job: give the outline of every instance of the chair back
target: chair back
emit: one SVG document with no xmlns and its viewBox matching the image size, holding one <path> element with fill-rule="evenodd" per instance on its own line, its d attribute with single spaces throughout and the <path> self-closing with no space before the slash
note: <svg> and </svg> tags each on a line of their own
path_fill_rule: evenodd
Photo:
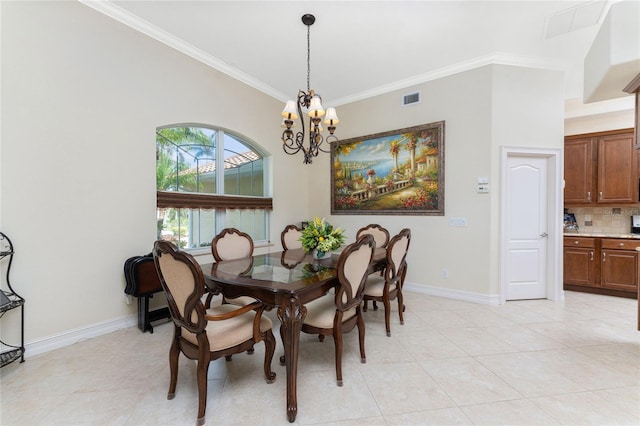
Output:
<svg viewBox="0 0 640 426">
<path fill-rule="evenodd" d="M 386 248 L 388 244 L 390 237 L 388 230 L 381 226 L 377 224 L 370 224 L 365 227 L 358 229 L 356 236 L 356 240 L 360 238 L 363 235 L 372 235 L 375 241 L 377 247 L 382 248 Z"/>
<path fill-rule="evenodd" d="M 249 257 L 253 255 L 254 244 L 251 236 L 234 228 L 225 228 L 212 240 L 212 253 L 214 258 L 217 262 L 225 260 L 231 260 Z"/>
<path fill-rule="evenodd" d="M 282 246 L 284 250 L 297 249 L 302 248 L 302 243 L 300 240 L 302 233 L 302 229 L 295 225 L 291 224 L 285 227 L 281 234 L 281 240 Z"/>
<path fill-rule="evenodd" d="M 411 233 L 410 229 L 404 228 L 390 240 L 387 249 L 387 265 L 385 271 L 385 278 L 391 285 L 402 286 L 406 272 L 407 265 L 406 260 L 411 237 Z"/>
<path fill-rule="evenodd" d="M 338 260 L 337 269 L 340 285 L 337 289 L 335 299 L 337 308 L 343 312 L 360 304 L 362 300 L 365 283 L 368 275 L 368 270 L 372 260 L 376 245 L 373 236 L 366 234 L 359 238 L 358 241 L 347 246 L 342 252 Z"/>
<path fill-rule="evenodd" d="M 203 332 L 207 324 L 205 316 L 205 309 L 201 299 L 204 293 L 204 278 L 200 266 L 190 254 L 178 250 L 176 246 L 169 241 L 159 240 L 154 243 L 153 255 L 154 261 L 161 284 L 166 295 L 169 309 L 173 322 L 177 327 L 181 327 L 194 334 L 199 334 Z"/>
</svg>

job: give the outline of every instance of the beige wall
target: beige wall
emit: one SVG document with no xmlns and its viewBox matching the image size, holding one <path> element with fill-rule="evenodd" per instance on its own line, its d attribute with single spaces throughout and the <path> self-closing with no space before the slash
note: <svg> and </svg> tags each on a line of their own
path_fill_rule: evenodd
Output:
<svg viewBox="0 0 640 426">
<path fill-rule="evenodd" d="M 503 66 L 488 66 L 340 107 L 339 137 L 346 138 L 445 120 L 445 216 L 330 216 L 329 154 L 317 158 L 312 165 L 303 166 L 301 156 L 287 156 L 282 152 L 278 116 L 283 104 L 76 2 L 0 2 L 2 33 L 2 115 L 0 173 L 0 228 L 14 240 L 17 252 L 11 280 L 27 299 L 26 338 L 29 344 L 135 315 L 135 306 L 124 304 L 122 266 L 126 257 L 149 252 L 155 236 L 155 127 L 180 123 L 204 123 L 234 129 L 271 152 L 274 207 L 270 236 L 277 250 L 283 225 L 319 215 L 346 228 L 350 241 L 360 226 L 375 221 L 393 232 L 409 226 L 413 232 L 408 283 L 487 296 L 498 293 L 500 146 L 562 148 L 562 76 L 555 72 Z M 400 107 L 401 95 L 420 89 L 423 102 L 409 107 Z M 489 177 L 491 193 L 476 194 L 477 177 Z M 468 227 L 454 229 L 447 224 L 450 216 L 467 217 Z M 13 318 L 2 318 L 3 337 L 14 333 Z M 441 277 L 443 268 L 449 269 L 449 279 Z"/>
<path fill-rule="evenodd" d="M 503 66 L 488 66 L 340 107 L 339 112 L 343 124 L 339 136 L 345 139 L 437 121 L 445 120 L 445 216 L 333 216 L 330 221 L 347 229 L 350 240 L 363 223 L 379 223 L 394 233 L 405 227 L 411 228 L 412 236 L 407 281 L 419 285 L 488 296 L 497 295 L 499 290 L 499 229 L 500 147 L 505 146 L 561 149 L 563 142 L 563 125 L 562 74 L 558 72 Z M 314 179 L 310 182 L 311 192 L 317 195 L 309 200 L 310 213 L 330 217 L 329 195 L 329 158 L 323 158 L 315 165 Z M 422 102 L 405 108 L 401 106 L 401 96 L 417 90 L 422 92 Z M 477 194 L 477 177 L 488 177 L 491 188 L 490 194 Z M 460 228 L 449 227 L 448 221 L 451 216 L 467 218 L 468 226 Z M 448 279 L 442 276 L 442 269 L 448 269 Z"/>
<path fill-rule="evenodd" d="M 301 159 L 282 153 L 278 118 L 282 105 L 277 101 L 109 18 L 77 2 L 59 2 L 1 2 L 2 60 L 2 135 L 0 228 L 13 239 L 16 250 L 11 279 L 14 286 L 26 299 L 26 342 L 30 342 L 136 314 L 135 304 L 125 305 L 123 267 L 125 258 L 150 252 L 155 236 L 155 132 L 156 126 L 188 122 L 212 124 L 238 131 L 270 152 L 277 167 L 273 167 L 274 229 L 282 229 L 287 222 L 307 216 L 307 169 L 301 166 Z M 2 319 L 3 340 L 14 332 L 11 315 Z"/>
</svg>

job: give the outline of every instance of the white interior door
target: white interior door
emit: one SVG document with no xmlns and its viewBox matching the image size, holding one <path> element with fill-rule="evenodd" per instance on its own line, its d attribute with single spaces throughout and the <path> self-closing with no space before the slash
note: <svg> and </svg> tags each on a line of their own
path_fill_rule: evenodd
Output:
<svg viewBox="0 0 640 426">
<path fill-rule="evenodd" d="M 506 240 L 506 300 L 547 298 L 547 277 L 548 223 L 547 187 L 548 183 L 547 158 L 538 156 L 509 155 L 507 159 L 506 182 Z"/>
</svg>

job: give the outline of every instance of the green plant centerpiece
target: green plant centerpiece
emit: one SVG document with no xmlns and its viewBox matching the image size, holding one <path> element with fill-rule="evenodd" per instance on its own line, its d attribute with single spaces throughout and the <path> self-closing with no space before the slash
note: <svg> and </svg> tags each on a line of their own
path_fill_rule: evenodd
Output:
<svg viewBox="0 0 640 426">
<path fill-rule="evenodd" d="M 307 227 L 303 229 L 300 239 L 303 248 L 305 252 L 310 253 L 316 250 L 315 254 L 317 258 L 322 258 L 328 252 L 338 249 L 345 241 L 344 232 L 341 228 L 335 228 L 323 218 L 316 217 L 313 221 L 310 221 Z"/>
</svg>

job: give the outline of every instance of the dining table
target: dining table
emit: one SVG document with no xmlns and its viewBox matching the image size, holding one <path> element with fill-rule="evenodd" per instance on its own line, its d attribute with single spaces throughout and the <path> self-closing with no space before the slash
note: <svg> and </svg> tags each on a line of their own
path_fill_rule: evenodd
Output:
<svg viewBox="0 0 640 426">
<path fill-rule="evenodd" d="M 320 260 L 300 249 L 293 249 L 284 251 L 255 255 L 251 257 L 201 265 L 207 289 L 228 299 L 243 296 L 253 297 L 269 308 L 277 308 L 277 316 L 281 323 L 281 333 L 285 354 L 279 359 L 286 367 L 286 381 L 287 417 L 290 422 L 294 422 L 297 415 L 297 373 L 300 331 L 307 312 L 306 304 L 324 295 L 339 284 L 336 268 L 340 253 L 334 253 L 329 257 Z M 386 261 L 386 249 L 377 247 L 368 273 L 373 273 L 384 268 Z"/>
</svg>

